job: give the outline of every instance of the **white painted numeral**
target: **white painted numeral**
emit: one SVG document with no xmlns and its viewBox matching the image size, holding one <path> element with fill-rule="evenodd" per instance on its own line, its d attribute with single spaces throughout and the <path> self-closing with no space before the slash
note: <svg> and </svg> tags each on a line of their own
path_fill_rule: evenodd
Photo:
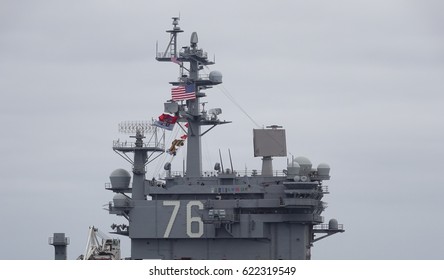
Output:
<svg viewBox="0 0 444 280">
<path fill-rule="evenodd" d="M 204 207 L 201 201 L 189 201 L 187 205 L 187 235 L 192 238 L 198 238 L 202 236 L 203 234 L 203 223 L 201 219 L 202 218 L 198 216 L 196 217 L 192 217 L 192 208 L 193 206 L 197 206 L 199 210 L 202 210 Z M 197 223 L 198 227 L 198 228 L 197 232 L 192 232 L 192 222 Z"/>
<path fill-rule="evenodd" d="M 174 208 L 171 216 L 167 226 L 164 234 L 164 238 L 168 238 L 169 236 L 173 225 L 179 210 L 180 205 L 180 201 L 163 201 L 163 205 L 166 206 L 174 206 Z"/>
<path fill-rule="evenodd" d="M 200 216 L 192 216 L 192 212 L 193 206 L 197 206 L 199 210 L 205 209 L 203 203 L 199 201 L 188 201 L 186 208 L 186 231 L 187 235 L 191 238 L 199 238 L 203 235 L 204 225 L 202 220 Z M 163 206 L 174 206 L 171 216 L 168 223 L 164 234 L 164 238 L 169 238 L 170 234 L 180 208 L 180 201 L 163 201 Z M 197 232 L 192 232 L 192 224 L 197 222 Z"/>
</svg>

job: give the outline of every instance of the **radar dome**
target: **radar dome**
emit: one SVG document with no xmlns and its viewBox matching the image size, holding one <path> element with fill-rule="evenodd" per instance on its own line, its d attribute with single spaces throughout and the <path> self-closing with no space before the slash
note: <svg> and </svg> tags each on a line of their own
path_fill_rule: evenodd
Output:
<svg viewBox="0 0 444 280">
<path fill-rule="evenodd" d="M 115 207 L 125 207 L 129 206 L 129 200 L 125 195 L 118 193 L 113 198 L 113 202 Z"/>
<path fill-rule="evenodd" d="M 209 75 L 209 80 L 214 83 L 217 84 L 223 83 L 222 82 L 222 76 L 221 72 L 217 71 L 211 71 Z"/>
<path fill-rule="evenodd" d="M 198 42 L 198 37 L 196 32 L 194 32 L 191 34 L 190 43 L 196 45 Z"/>
<path fill-rule="evenodd" d="M 123 169 L 117 169 L 113 171 L 110 176 L 111 185 L 112 189 L 125 189 L 129 188 L 129 187 L 131 176 L 129 172 Z"/>
<path fill-rule="evenodd" d="M 329 176 L 330 168 L 330 166 L 328 164 L 324 163 L 320 163 L 317 168 L 318 174 L 318 175 L 325 176 Z"/>
<path fill-rule="evenodd" d="M 335 219 L 330 219 L 329 222 L 329 229 L 337 230 L 339 228 L 338 223 L 339 222 Z"/>
<path fill-rule="evenodd" d="M 300 166 L 300 174 L 302 175 L 306 175 L 310 173 L 312 167 L 312 163 L 311 162 L 308 158 L 301 156 L 300 157 L 296 157 L 293 161 L 294 163 L 298 163 Z"/>
</svg>

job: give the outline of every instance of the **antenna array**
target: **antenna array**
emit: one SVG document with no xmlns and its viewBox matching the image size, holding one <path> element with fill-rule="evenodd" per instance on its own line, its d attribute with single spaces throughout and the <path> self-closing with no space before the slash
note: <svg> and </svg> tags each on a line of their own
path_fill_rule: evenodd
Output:
<svg viewBox="0 0 444 280">
<path fill-rule="evenodd" d="M 151 122 L 145 121 L 124 121 L 120 123 L 119 122 L 118 128 L 119 132 L 124 133 L 132 134 L 135 133 L 139 133 L 137 132 L 144 134 L 155 131 L 155 127 L 152 126 Z"/>
</svg>

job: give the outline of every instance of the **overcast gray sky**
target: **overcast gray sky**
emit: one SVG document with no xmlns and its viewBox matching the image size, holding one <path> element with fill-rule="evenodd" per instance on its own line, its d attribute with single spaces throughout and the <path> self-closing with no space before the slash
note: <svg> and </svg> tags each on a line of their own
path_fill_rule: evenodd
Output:
<svg viewBox="0 0 444 280">
<path fill-rule="evenodd" d="M 112 199 L 113 194 L 103 189 L 110 173 L 118 167 L 130 170 L 130 166 L 112 151 L 112 140 L 127 137 L 117 132 L 117 124 L 124 120 L 148 120 L 159 115 L 170 93 L 169 83 L 178 75 L 177 65 L 155 62 L 155 45 L 166 46 L 172 16 L 181 15 L 180 25 L 185 31 L 179 39 L 181 45 L 188 44 L 191 31 L 198 31 L 200 47 L 217 57 L 212 69 L 223 72 L 224 88 L 259 125 L 279 124 L 287 129 L 287 149 L 292 155 L 309 157 L 313 163 L 327 162 L 331 167 L 330 194 L 323 199 L 330 205 L 324 213 L 326 219 L 337 218 L 347 231 L 315 243 L 312 253 L 313 259 L 444 259 L 443 222 L 444 179 L 440 175 L 444 168 L 443 82 L 444 78 L 444 5 L 442 1 L 327 1 L 185 1 L 48 1 L 0 0 L 0 6 L 0 173 L 2 194 L 0 198 L 0 259 L 53 259 L 53 248 L 46 243 L 53 232 L 64 232 L 72 239 L 68 251 L 70 260 L 82 254 L 86 245 L 88 227 L 92 224 L 106 232 L 111 224 L 126 222 L 102 210 L 102 206 Z M 235 169 L 260 169 L 261 160 L 253 158 L 252 130 L 256 126 L 218 88 L 207 91 L 208 108 L 222 107 L 221 119 L 232 120 L 234 124 L 222 126 L 208 134 L 203 145 L 204 169 L 211 170 L 218 157 L 218 149 L 232 151 Z M 274 169 L 285 169 L 286 158 L 274 159 Z M 173 163 L 173 169 L 181 170 L 182 154 Z M 129 243 L 122 237 L 125 255 L 129 256 Z M 159 162 L 149 166 L 151 173 L 158 172 Z"/>
</svg>

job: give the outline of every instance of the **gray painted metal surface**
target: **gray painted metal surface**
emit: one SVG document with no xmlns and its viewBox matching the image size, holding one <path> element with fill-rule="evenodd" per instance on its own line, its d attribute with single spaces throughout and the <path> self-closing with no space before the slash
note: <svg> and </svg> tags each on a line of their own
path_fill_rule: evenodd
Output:
<svg viewBox="0 0 444 280">
<path fill-rule="evenodd" d="M 65 233 L 55 233 L 54 232 L 53 237 L 49 237 L 48 244 L 54 246 L 55 257 L 53 258 L 56 260 L 67 260 L 67 245 L 69 245 L 69 238 L 65 237 Z"/>
<path fill-rule="evenodd" d="M 173 29 L 167 31 L 170 35 L 170 42 L 164 53 L 157 53 L 156 60 L 178 64 L 181 70 L 179 80 L 170 83 L 174 86 L 194 84 L 197 98 L 184 101 L 167 101 L 164 109 L 178 118 L 178 123 L 183 129 L 188 122 L 186 171 L 181 174 L 170 171 L 171 165 L 164 166 L 167 172 L 166 178 L 149 180 L 145 178 L 147 165 L 153 153 L 164 153 L 165 147 L 161 142 L 150 137 L 146 143 L 142 140 L 159 128 L 151 130 L 134 129 L 135 145 L 114 144 L 113 149 L 133 165 L 131 188 L 127 172 L 117 170 L 111 174 L 111 184 L 108 189 L 118 194 L 109 205 L 109 213 L 125 217 L 129 225 L 113 226 L 115 233 L 128 236 L 131 240 L 131 259 L 310 259 L 312 246 L 315 241 L 344 230 L 336 220 L 331 220 L 329 224 L 323 224 L 324 219 L 321 215 L 327 205 L 322 200 L 328 189 L 322 182 L 330 178 L 330 166 L 321 163 L 316 170 L 307 158 L 299 157 L 289 161 L 286 171 L 279 174 L 272 171 L 272 156 L 286 156 L 285 131 L 274 127 L 262 130 L 257 135 L 278 137 L 276 143 L 263 141 L 264 137 L 256 139 L 263 149 L 255 155 L 264 156 L 263 171 L 243 175 L 231 169 L 225 170 L 219 166 L 216 171 L 203 174 L 201 160 L 201 137 L 215 126 L 227 123 L 216 118 L 222 109 L 213 110 L 210 114 L 202 109 L 201 99 L 206 95 L 200 91 L 222 83 L 222 75 L 215 71 L 207 77 L 199 75 L 199 71 L 205 66 L 213 64 L 202 49 L 198 48 L 197 32 L 192 34 L 190 44 L 178 51 L 177 36 L 182 31 L 178 25 L 178 18 L 173 18 Z M 211 126 L 203 132 L 202 126 Z M 268 152 L 279 151 L 275 155 Z M 126 154 L 132 152 L 133 158 Z"/>
</svg>

